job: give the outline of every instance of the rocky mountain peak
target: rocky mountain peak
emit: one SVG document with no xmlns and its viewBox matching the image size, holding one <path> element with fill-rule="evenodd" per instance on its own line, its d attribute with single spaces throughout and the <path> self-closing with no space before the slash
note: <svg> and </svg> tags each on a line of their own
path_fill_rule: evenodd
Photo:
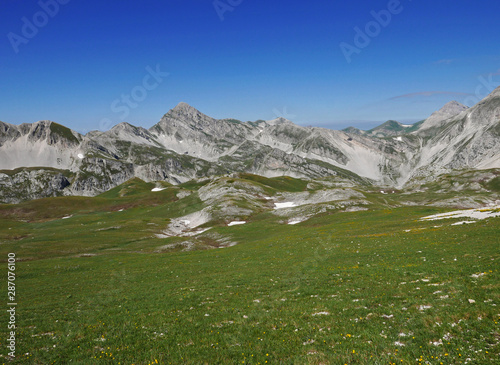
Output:
<svg viewBox="0 0 500 365">
<path fill-rule="evenodd" d="M 167 113 L 167 115 L 178 117 L 189 118 L 197 117 L 196 118 L 204 117 L 202 118 L 211 118 L 202 113 L 198 110 L 190 105 L 184 102 L 181 102 Z"/>
<path fill-rule="evenodd" d="M 229 123 L 224 123 L 218 120 L 208 116 L 186 103 L 182 102 L 163 116 L 159 123 L 149 129 L 150 132 L 154 134 L 165 142 L 169 140 L 168 144 L 172 147 L 175 141 L 170 139 L 174 136 L 176 140 L 182 140 L 193 133 L 198 134 L 202 140 L 206 140 L 207 133 L 214 136 L 227 133 L 223 129 Z"/>
<path fill-rule="evenodd" d="M 122 122 L 114 126 L 110 129 L 110 131 L 114 131 L 127 130 L 135 129 L 137 127 L 135 127 L 130 124 L 126 122 Z"/>
<path fill-rule="evenodd" d="M 456 101 L 450 101 L 442 107 L 442 108 L 435 112 L 427 119 L 425 121 L 419 129 L 419 131 L 432 128 L 441 125 L 444 121 L 457 115 L 470 108 Z"/>
<path fill-rule="evenodd" d="M 216 120 L 202 113 L 195 108 L 184 102 L 180 102 L 177 106 L 170 110 L 163 118 L 164 120 L 168 119 L 172 119 L 183 122 L 189 124 L 207 124 Z"/>
<path fill-rule="evenodd" d="M 122 122 L 114 126 L 108 131 L 103 133 L 105 135 L 113 135 L 121 137 L 123 137 L 127 135 L 137 135 L 142 131 L 140 130 L 144 130 L 143 128 L 134 126 L 126 122 Z"/>
<path fill-rule="evenodd" d="M 198 111 L 195 108 L 184 102 L 180 102 L 171 110 L 178 112 L 194 111 Z"/>
<path fill-rule="evenodd" d="M 468 109 L 468 107 L 456 101 L 451 101 L 446 104 L 438 111 L 436 113 L 444 114 L 448 114 L 452 116 L 456 115 L 462 112 L 463 111 Z"/>
</svg>

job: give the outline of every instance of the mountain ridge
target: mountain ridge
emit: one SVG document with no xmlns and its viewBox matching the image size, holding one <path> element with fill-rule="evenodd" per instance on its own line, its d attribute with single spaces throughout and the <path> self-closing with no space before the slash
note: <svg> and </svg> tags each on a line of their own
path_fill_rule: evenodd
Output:
<svg viewBox="0 0 500 365">
<path fill-rule="evenodd" d="M 93 131 L 83 135 L 59 124 L 49 121 L 17 125 L 0 122 L 0 170 L 10 170 L 25 167 L 52 168 L 71 173 L 60 193 L 68 195 L 97 195 L 134 177 L 149 181 L 163 180 L 176 184 L 193 179 L 237 172 L 251 173 L 269 177 L 288 175 L 294 177 L 315 179 L 348 171 L 359 179 L 367 179 L 375 185 L 401 187 L 416 179 L 426 178 L 455 169 L 466 168 L 500 168 L 499 149 L 500 87 L 492 93 L 470 109 L 453 100 L 424 121 L 409 125 L 390 120 L 368 131 L 350 128 L 339 131 L 316 127 L 302 127 L 282 117 L 268 121 L 244 122 L 229 118 L 216 119 L 204 114 L 185 102 L 181 102 L 167 112 L 158 122 L 148 129 L 125 123 L 117 124 L 107 131 Z M 8 176 L 0 174 L 0 201 L 2 189 L 15 189 Z"/>
</svg>

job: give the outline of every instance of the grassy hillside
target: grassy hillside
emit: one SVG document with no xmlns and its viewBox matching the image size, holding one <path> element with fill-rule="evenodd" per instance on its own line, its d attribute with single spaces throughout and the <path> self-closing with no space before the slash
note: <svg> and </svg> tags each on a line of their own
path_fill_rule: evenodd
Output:
<svg viewBox="0 0 500 365">
<path fill-rule="evenodd" d="M 52 122 L 50 124 L 50 128 L 51 132 L 64 138 L 69 141 L 73 143 L 78 144 L 79 142 L 78 138 L 74 135 L 70 129 L 62 125 Z"/>
<path fill-rule="evenodd" d="M 243 179 L 256 182 L 280 191 L 297 192 L 306 190 L 307 185 L 306 181 L 286 176 L 272 178 L 268 178 L 257 175 L 245 173 L 241 173 L 240 176 Z"/>
<path fill-rule="evenodd" d="M 191 237 L 157 238 L 156 234 L 166 227 L 172 219 L 204 209 L 196 191 L 208 182 L 192 182 L 178 186 L 164 185 L 165 190 L 152 193 L 153 184 L 132 180 L 96 198 L 53 198 L 0 207 L 0 255 L 5 273 L 7 253 L 16 252 L 17 346 L 15 364 L 395 364 L 497 364 L 500 353 L 500 255 L 498 240 L 500 218 L 491 218 L 472 224 L 451 225 L 460 220 L 420 221 L 422 217 L 447 210 L 428 206 L 397 207 L 398 194 L 365 193 L 370 203 L 368 211 L 325 210 L 304 222 L 294 225 L 283 224 L 282 218 L 271 211 L 257 212 L 246 225 L 230 226 L 218 223 L 201 236 L 208 248 L 220 236 L 237 244 L 231 247 L 190 251 L 161 248 Z M 308 188 L 296 179 L 268 179 L 242 173 L 239 179 L 275 190 L 300 192 Z M 0 323 L 8 323 L 6 310 L 0 313 Z M 0 331 L 2 338 L 8 338 L 5 324 Z"/>
</svg>

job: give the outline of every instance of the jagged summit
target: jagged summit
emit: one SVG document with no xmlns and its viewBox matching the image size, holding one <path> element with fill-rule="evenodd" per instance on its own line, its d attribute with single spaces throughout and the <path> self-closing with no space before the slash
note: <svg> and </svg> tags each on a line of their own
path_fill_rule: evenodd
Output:
<svg viewBox="0 0 500 365">
<path fill-rule="evenodd" d="M 184 102 L 180 102 L 172 109 L 167 114 L 167 115 L 170 113 L 176 115 L 186 115 L 184 116 L 200 115 L 207 116 L 194 107 Z"/>
<path fill-rule="evenodd" d="M 175 120 L 176 121 L 185 122 L 189 124 L 195 123 L 196 124 L 201 122 L 202 124 L 206 123 L 210 123 L 216 120 L 204 114 L 195 108 L 184 102 L 180 102 L 178 105 L 165 114 L 159 124 L 163 124 L 169 121 L 171 122 Z"/>
<path fill-rule="evenodd" d="M 174 111 L 179 112 L 190 111 L 198 111 L 198 110 L 187 103 L 185 102 L 180 102 L 171 110 Z"/>
</svg>

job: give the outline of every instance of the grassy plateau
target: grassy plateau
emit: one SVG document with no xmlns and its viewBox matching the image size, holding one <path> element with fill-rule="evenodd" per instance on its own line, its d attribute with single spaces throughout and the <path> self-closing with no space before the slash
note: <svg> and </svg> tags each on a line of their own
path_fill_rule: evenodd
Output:
<svg viewBox="0 0 500 365">
<path fill-rule="evenodd" d="M 268 211 L 255 212 L 244 225 L 232 226 L 218 222 L 208 231 L 238 244 L 221 249 L 207 236 L 206 243 L 214 249 L 189 250 L 158 248 L 179 241 L 179 237 L 157 238 L 157 234 L 174 218 L 199 210 L 203 206 L 196 193 L 179 199 L 176 195 L 179 187 L 164 185 L 165 190 L 153 193 L 155 185 L 136 180 L 94 198 L 68 197 L 44 199 L 12 205 L 0 205 L 0 250 L 1 270 L 6 282 L 8 253 L 16 254 L 16 351 L 14 360 L 8 357 L 8 301 L 6 284 L 2 295 L 4 310 L 0 311 L 1 363 L 8 364 L 454 364 L 500 364 L 500 218 L 490 218 L 471 224 L 451 225 L 458 220 L 420 221 L 421 217 L 453 210 L 428 206 L 397 206 L 388 202 L 389 196 L 372 193 L 367 211 L 344 212 L 339 210 L 326 211 L 296 225 L 284 224 L 280 217 Z M 271 183 L 251 176 L 247 178 L 270 189 L 288 187 L 291 192 L 306 189 L 306 184 L 280 179 Z M 189 183 L 182 188 L 195 190 L 204 184 Z M 389 197 L 397 201 L 398 193 Z"/>
</svg>

